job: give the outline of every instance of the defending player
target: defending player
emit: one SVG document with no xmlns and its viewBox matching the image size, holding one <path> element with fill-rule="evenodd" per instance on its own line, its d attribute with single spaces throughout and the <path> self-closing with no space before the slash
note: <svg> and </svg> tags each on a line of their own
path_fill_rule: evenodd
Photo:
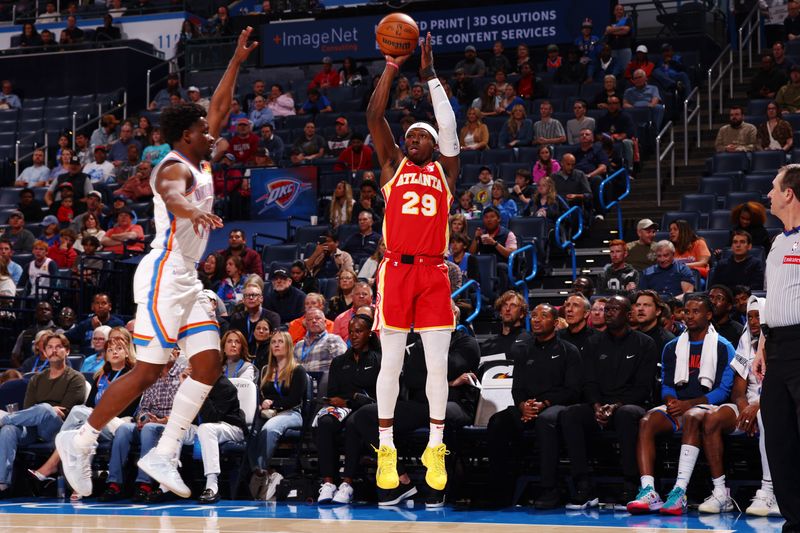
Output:
<svg viewBox="0 0 800 533">
<path fill-rule="evenodd" d="M 138 461 L 138 466 L 165 488 L 183 497 L 189 497 L 192 493 L 180 477 L 177 464 L 183 434 L 191 423 L 220 373 L 219 330 L 213 303 L 204 295 L 195 267 L 205 250 L 210 230 L 221 227 L 223 221 L 212 213 L 213 183 L 207 160 L 231 104 L 239 68 L 259 43 L 246 44 L 253 29 L 249 27 L 240 33 L 234 54 L 212 98 L 207 120 L 205 110 L 194 103 L 166 108 L 162 113 L 160 123 L 165 140 L 174 148 L 154 170 L 150 179 L 154 192 L 154 213 L 156 233 L 151 252 L 142 259 L 134 277 L 134 291 L 137 308 L 134 342 L 137 346 L 137 363 L 133 370 L 113 383 L 81 429 L 58 433 L 56 446 L 62 459 L 65 477 L 76 492 L 85 497 L 92 493 L 91 463 L 100 429 L 156 381 L 176 344 L 191 358 L 192 376 L 182 383 L 176 394 L 171 415 L 157 446 Z"/>
<path fill-rule="evenodd" d="M 454 321 L 450 300 L 450 286 L 443 258 L 448 246 L 448 215 L 459 170 L 459 145 L 456 129 L 456 119 L 445 92 L 434 71 L 431 38 L 429 33 L 422 47 L 420 78 L 428 84 L 439 130 L 424 122 L 413 123 L 405 133 L 407 156 L 396 144 L 384 115 L 392 83 L 400 67 L 410 56 L 386 57 L 386 67 L 368 105 L 367 120 L 381 166 L 381 185 L 386 204 L 383 233 L 387 250 L 378 272 L 378 287 L 376 329 L 381 328 L 382 364 L 377 383 L 379 427 L 378 469 L 376 479 L 379 489 L 395 489 L 399 483 L 396 467 L 397 455 L 393 440 L 393 417 L 399 389 L 399 377 L 404 358 L 407 334 L 411 328 L 420 333 L 424 348 L 427 368 L 426 392 L 429 404 L 430 438 L 421 460 L 427 469 L 426 481 L 434 490 L 443 490 L 447 480 L 444 459 L 447 452 L 443 440 L 445 412 L 448 392 L 447 373 L 447 354 Z M 435 163 L 432 158 L 437 144 L 441 155 Z"/>
</svg>

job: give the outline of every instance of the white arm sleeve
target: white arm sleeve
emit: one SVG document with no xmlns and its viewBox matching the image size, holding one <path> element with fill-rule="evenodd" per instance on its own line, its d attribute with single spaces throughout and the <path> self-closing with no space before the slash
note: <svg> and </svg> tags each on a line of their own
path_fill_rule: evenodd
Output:
<svg viewBox="0 0 800 533">
<path fill-rule="evenodd" d="M 438 79 L 436 78 L 427 81 L 430 92 L 435 116 L 438 126 L 438 144 L 440 153 L 445 156 L 450 157 L 458 156 L 460 152 L 460 145 L 458 140 L 456 118 L 450 103 L 443 87 Z"/>
</svg>

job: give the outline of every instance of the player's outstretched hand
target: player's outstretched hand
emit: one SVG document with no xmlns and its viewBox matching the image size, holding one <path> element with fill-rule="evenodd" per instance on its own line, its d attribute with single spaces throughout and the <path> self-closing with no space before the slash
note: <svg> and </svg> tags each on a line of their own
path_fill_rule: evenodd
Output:
<svg viewBox="0 0 800 533">
<path fill-rule="evenodd" d="M 254 41 L 248 45 L 248 41 L 253 30 L 252 26 L 248 26 L 242 30 L 238 38 L 237 45 L 234 54 L 234 58 L 240 62 L 246 61 L 252 51 L 259 46 L 258 41 Z"/>
<path fill-rule="evenodd" d="M 223 227 L 223 222 L 221 218 L 214 214 L 204 212 L 197 210 L 191 218 L 192 223 L 195 233 L 199 236 L 201 235 L 201 231 L 207 230 L 211 230 Z"/>
<path fill-rule="evenodd" d="M 420 69 L 424 72 L 428 68 L 433 68 L 433 57 L 431 40 L 432 40 L 430 32 L 428 32 L 425 40 L 422 45 L 421 50 L 421 60 Z"/>
</svg>

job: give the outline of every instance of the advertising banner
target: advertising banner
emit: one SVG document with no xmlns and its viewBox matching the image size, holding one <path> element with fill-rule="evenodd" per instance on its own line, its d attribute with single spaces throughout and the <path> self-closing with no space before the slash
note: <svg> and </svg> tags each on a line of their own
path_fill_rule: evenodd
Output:
<svg viewBox="0 0 800 533">
<path fill-rule="evenodd" d="M 250 171 L 251 189 L 251 213 L 253 219 L 268 220 L 278 220 L 290 217 L 302 217 L 307 218 L 317 213 L 318 168 L 310 165 L 301 167 L 274 169 L 254 169 Z"/>
<path fill-rule="evenodd" d="M 608 21 L 608 2 L 592 2 L 585 0 L 563 0 L 504 5 L 495 5 L 457 10 L 411 12 L 419 27 L 422 39 L 430 30 L 435 52 L 460 52 L 469 44 L 479 49 L 490 49 L 494 41 L 503 41 L 506 47 L 515 47 L 519 42 L 533 46 L 573 42 L 580 32 L 581 21 L 588 17 L 593 20 L 596 31 L 600 33 Z M 325 56 L 330 56 L 335 62 L 349 56 L 359 59 L 382 57 L 375 42 L 375 26 L 384 15 L 374 15 L 339 19 L 288 21 L 276 21 L 261 27 L 263 65 L 286 65 L 318 61 Z"/>
</svg>

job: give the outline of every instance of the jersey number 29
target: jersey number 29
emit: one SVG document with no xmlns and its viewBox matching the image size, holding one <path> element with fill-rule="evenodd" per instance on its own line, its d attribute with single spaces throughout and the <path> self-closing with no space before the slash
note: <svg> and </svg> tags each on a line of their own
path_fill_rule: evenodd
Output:
<svg viewBox="0 0 800 533">
<path fill-rule="evenodd" d="M 415 192 L 409 191 L 404 193 L 402 197 L 405 202 L 402 207 L 402 214 L 417 215 L 421 212 L 423 216 L 431 217 L 436 215 L 437 211 L 437 206 L 435 197 L 429 194 L 425 194 L 421 197 Z M 422 205 L 421 210 L 419 206 L 420 202 Z"/>
</svg>

